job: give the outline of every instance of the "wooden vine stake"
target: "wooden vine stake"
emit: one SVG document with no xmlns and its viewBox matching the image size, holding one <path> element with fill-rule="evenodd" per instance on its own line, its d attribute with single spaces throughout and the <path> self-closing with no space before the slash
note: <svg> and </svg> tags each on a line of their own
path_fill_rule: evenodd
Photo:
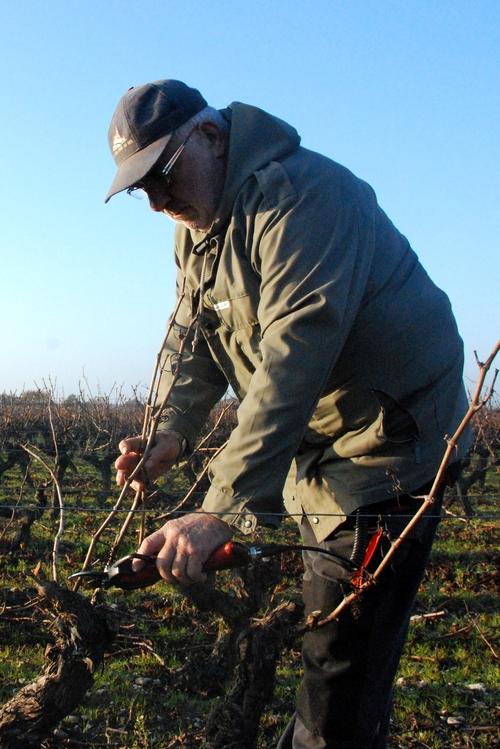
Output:
<svg viewBox="0 0 500 749">
<path fill-rule="evenodd" d="M 316 612 L 309 616 L 304 626 L 305 631 L 318 628 L 338 619 L 343 612 L 368 588 L 375 584 L 399 548 L 411 531 L 434 502 L 438 489 L 442 485 L 448 464 L 457 446 L 458 441 L 472 418 L 490 399 L 493 394 L 496 379 L 498 375 L 498 369 L 495 370 L 492 383 L 486 395 L 481 397 L 486 376 L 500 349 L 500 341 L 498 341 L 490 355 L 485 362 L 480 362 L 477 355 L 474 351 L 479 370 L 479 377 L 467 411 L 457 429 L 451 438 L 446 438 L 447 446 L 432 486 L 421 506 L 398 537 L 392 544 L 388 552 L 373 574 L 366 578 L 355 591 L 345 597 L 339 605 L 324 618 L 320 619 Z"/>
</svg>

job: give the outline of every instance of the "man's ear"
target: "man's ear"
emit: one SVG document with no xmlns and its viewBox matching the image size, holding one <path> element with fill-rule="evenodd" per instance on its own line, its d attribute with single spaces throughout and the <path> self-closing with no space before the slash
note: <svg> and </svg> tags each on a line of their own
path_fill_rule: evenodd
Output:
<svg viewBox="0 0 500 749">
<path fill-rule="evenodd" d="M 216 157 L 222 157 L 226 152 L 226 144 L 227 138 L 225 132 L 222 130 L 215 124 L 209 121 L 202 122 L 198 125 L 198 129 L 207 140 L 213 150 Z"/>
</svg>

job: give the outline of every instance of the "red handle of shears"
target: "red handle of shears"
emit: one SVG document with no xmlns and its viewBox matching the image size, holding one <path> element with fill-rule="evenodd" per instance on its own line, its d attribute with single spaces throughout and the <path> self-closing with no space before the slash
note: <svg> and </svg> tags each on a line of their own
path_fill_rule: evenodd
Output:
<svg viewBox="0 0 500 749">
<path fill-rule="evenodd" d="M 109 566 L 106 570 L 108 578 L 103 587 L 117 587 L 127 590 L 132 590 L 147 587 L 156 583 L 161 577 L 157 567 L 155 557 L 142 557 L 138 555 L 129 555 Z M 228 541 L 213 552 L 203 565 L 203 571 L 214 571 L 233 568 L 246 565 L 251 558 L 246 546 L 238 542 Z M 145 562 L 140 569 L 135 571 L 132 566 L 133 560 L 138 558 Z"/>
<path fill-rule="evenodd" d="M 244 544 L 232 541 L 229 541 L 217 548 L 215 550 L 206 561 L 203 566 L 203 571 L 214 571 L 233 568 L 246 565 L 250 560 L 250 556 L 248 548 Z"/>
</svg>

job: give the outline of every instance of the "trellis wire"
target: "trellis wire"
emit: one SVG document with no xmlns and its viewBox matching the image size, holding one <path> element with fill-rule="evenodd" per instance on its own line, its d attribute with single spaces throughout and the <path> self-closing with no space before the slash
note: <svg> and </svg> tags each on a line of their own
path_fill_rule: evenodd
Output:
<svg viewBox="0 0 500 749">
<path fill-rule="evenodd" d="M 426 518 L 440 517 L 449 520 L 457 519 L 462 520 L 480 520 L 500 518 L 500 511 L 489 513 L 477 513 L 472 516 L 453 514 L 454 515 L 426 514 Z M 328 513 L 322 512 L 309 513 L 269 512 L 265 511 L 265 516 L 279 518 L 294 517 L 346 517 L 345 513 Z M 48 508 L 33 504 L 28 505 L 6 504 L 0 504 L 0 509 L 17 512 L 22 511 L 35 511 L 46 510 L 52 512 L 52 508 Z M 65 505 L 65 512 L 97 513 L 106 513 L 110 512 L 110 507 L 98 507 L 94 506 L 88 507 L 75 505 L 71 506 Z M 386 513 L 376 512 L 363 514 L 368 518 L 390 517 L 409 518 L 413 517 L 413 513 Z M 242 510 L 235 512 L 226 511 L 222 513 L 211 511 L 210 514 L 216 516 L 258 516 L 260 513 Z M 168 511 L 167 507 L 160 507 L 158 511 L 167 512 L 173 516 L 183 516 L 191 513 L 192 509 Z M 140 507 L 132 511 L 137 515 L 149 513 L 155 510 L 151 507 L 147 508 Z M 117 509 L 115 514 L 126 514 L 130 512 L 129 508 Z M 500 498 L 500 494 L 491 496 Z M 55 507 L 55 514 L 59 511 Z M 200 495 L 205 494 L 200 491 Z"/>
</svg>

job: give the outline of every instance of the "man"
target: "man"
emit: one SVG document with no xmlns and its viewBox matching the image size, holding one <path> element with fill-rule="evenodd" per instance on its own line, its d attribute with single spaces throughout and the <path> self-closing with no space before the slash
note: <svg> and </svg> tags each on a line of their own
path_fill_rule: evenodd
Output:
<svg viewBox="0 0 500 749">
<path fill-rule="evenodd" d="M 337 552 L 352 565 L 313 552 L 305 554 L 304 598 L 307 612 L 329 613 L 350 589 L 351 567 L 361 563 L 369 540 L 380 526 L 385 536 L 376 553 L 378 560 L 419 505 L 442 457 L 445 436 L 453 432 L 466 407 L 462 380 L 463 348 L 447 298 L 430 280 L 408 243 L 379 208 L 373 189 L 336 163 L 302 147 L 293 127 L 257 108 L 237 102 L 221 112 L 209 108 L 199 92 L 178 81 L 164 80 L 130 89 L 119 102 L 109 130 L 110 144 L 118 170 L 106 200 L 121 191 L 145 191 L 152 209 L 177 221 L 175 248 L 180 305 L 164 351 L 160 398 L 168 391 L 181 336 L 187 336 L 181 376 L 176 384 L 145 470 L 154 479 L 191 448 L 211 409 L 230 384 L 239 399 L 238 422 L 223 453 L 213 463 L 202 511 L 171 520 L 145 540 L 138 551 L 156 555 L 162 577 L 185 584 L 203 578 L 202 565 L 213 550 L 238 532 L 251 533 L 258 524 L 279 525 L 286 481 L 286 509 L 296 518 L 305 543 Z M 295 714 L 279 744 L 294 749 L 379 749 L 385 746 L 391 691 L 415 595 L 425 566 L 437 522 L 434 514 L 420 522 L 377 587 L 338 622 L 305 635 L 303 649 L 304 674 Z M 140 438 L 128 438 L 120 444 L 121 457 L 116 461 L 118 483 L 122 485 L 138 460 Z"/>
</svg>

